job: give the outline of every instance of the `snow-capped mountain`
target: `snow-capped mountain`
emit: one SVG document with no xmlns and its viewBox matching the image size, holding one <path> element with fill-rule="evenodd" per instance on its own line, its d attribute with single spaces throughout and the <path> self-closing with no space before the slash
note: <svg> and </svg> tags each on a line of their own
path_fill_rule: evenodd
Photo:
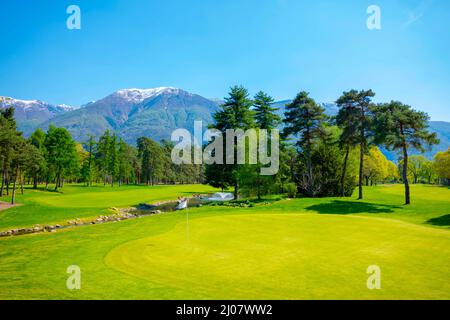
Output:
<svg viewBox="0 0 450 320">
<path fill-rule="evenodd" d="M 116 91 L 113 95 L 124 99 L 129 101 L 133 103 L 140 103 L 147 99 L 152 98 L 161 94 L 178 94 L 181 90 L 177 88 L 169 87 L 157 87 L 159 88 L 141 89 L 134 88 L 130 89 L 123 89 Z"/>
<path fill-rule="evenodd" d="M 190 130 L 193 126 L 195 120 L 202 120 L 206 125 L 212 122 L 212 114 L 218 109 L 218 103 L 178 88 L 168 87 L 160 87 L 148 89 L 121 89 L 97 101 L 89 103 L 77 110 L 62 114 L 43 123 L 41 127 L 45 129 L 51 124 L 68 129 L 75 138 L 80 141 L 86 140 L 89 135 L 100 136 L 106 129 L 116 133 L 128 142 L 135 143 L 137 138 L 145 135 L 158 141 L 162 139 L 170 140 L 171 132 L 178 128 L 185 128 Z"/>
<path fill-rule="evenodd" d="M 79 108 L 79 107 L 67 105 L 66 104 L 54 105 L 38 100 L 23 100 L 0 96 L 0 107 L 4 108 L 12 106 L 18 109 L 23 109 L 21 110 L 30 111 L 37 110 L 42 111 L 49 110 L 53 112 L 58 112 L 71 111 Z"/>
<path fill-rule="evenodd" d="M 52 119 L 57 116 L 77 109 L 77 107 L 62 104 L 60 105 L 54 105 L 38 100 L 23 100 L 0 96 L 0 108 L 14 107 L 15 113 L 15 117 L 17 121 L 19 130 L 23 131 L 27 135 L 31 133 L 35 128 L 44 122 Z"/>
</svg>

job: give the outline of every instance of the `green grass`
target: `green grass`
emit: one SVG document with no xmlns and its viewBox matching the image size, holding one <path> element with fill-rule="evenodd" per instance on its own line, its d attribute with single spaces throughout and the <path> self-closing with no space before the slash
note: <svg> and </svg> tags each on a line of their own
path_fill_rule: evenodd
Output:
<svg viewBox="0 0 450 320">
<path fill-rule="evenodd" d="M 363 202 L 350 199 L 306 199 L 284 200 L 251 208 L 231 208 L 218 206 L 189 209 L 189 220 L 184 212 L 171 213 L 120 222 L 69 229 L 50 234 L 30 235 L 0 239 L 0 299 L 241 299 L 450 299 L 450 188 L 417 185 L 412 188 L 413 206 L 403 207 L 402 186 L 382 186 L 365 188 L 366 198 Z M 96 194 L 92 197 L 80 187 L 73 186 L 62 195 L 50 195 L 40 191 L 23 197 L 24 206 L 0 213 L 0 222 L 3 226 L 23 224 L 30 220 L 25 210 L 15 219 L 11 212 L 28 208 L 28 215 L 35 215 L 33 204 L 41 206 L 39 213 L 47 220 L 55 219 L 55 212 L 46 215 L 45 208 L 73 209 L 95 215 L 109 207 L 127 206 L 151 199 L 150 193 L 175 198 L 182 193 L 191 192 L 198 193 L 205 186 L 190 186 L 184 190 L 182 186 L 154 188 L 136 187 L 119 189 L 95 188 Z M 75 264 L 80 266 L 82 274 L 81 290 L 73 292 L 66 289 L 66 267 Z M 378 265 L 381 269 L 381 290 L 367 290 L 366 285 L 368 265 Z M 10 222 L 2 221 L 6 215 Z M 90 211 L 83 211 L 85 204 Z M 39 221 L 39 215 L 33 219 Z"/>
<path fill-rule="evenodd" d="M 26 227 L 38 224 L 53 224 L 76 218 L 89 218 L 104 215 L 111 214 L 110 208 L 115 207 L 128 207 L 142 203 L 151 203 L 166 200 L 170 200 L 175 199 L 179 196 L 190 196 L 195 193 L 209 193 L 215 191 L 211 187 L 199 185 L 153 186 L 149 187 L 145 186 L 133 186 L 113 187 L 115 188 L 101 186 L 87 187 L 80 185 L 66 185 L 61 192 L 46 191 L 41 188 L 38 190 L 26 189 L 24 195 L 17 194 L 17 203 L 25 204 L 22 206 L 16 207 L 0 213 L 0 230 L 9 229 L 13 227 Z M 8 197 L 0 198 L 2 201 L 9 201 Z"/>
</svg>

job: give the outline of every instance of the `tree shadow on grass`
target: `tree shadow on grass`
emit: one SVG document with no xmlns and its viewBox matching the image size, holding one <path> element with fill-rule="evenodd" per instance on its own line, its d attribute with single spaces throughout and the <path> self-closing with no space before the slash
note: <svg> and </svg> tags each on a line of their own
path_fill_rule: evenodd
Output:
<svg viewBox="0 0 450 320">
<path fill-rule="evenodd" d="M 450 227 L 450 214 L 447 214 L 442 216 L 430 219 L 426 222 L 426 223 L 437 226 L 443 226 Z"/>
<path fill-rule="evenodd" d="M 403 207 L 392 205 L 387 205 L 370 203 L 353 201 L 348 201 L 334 200 L 330 202 L 313 205 L 305 208 L 307 210 L 315 211 L 321 214 L 339 214 L 344 215 L 348 214 L 371 213 L 377 214 L 380 213 L 390 213 L 394 212 L 394 209 L 400 209 Z"/>
<path fill-rule="evenodd" d="M 26 191 L 38 191 L 47 193 L 62 194 L 64 193 L 64 189 L 62 188 L 57 189 L 59 190 L 55 190 L 54 187 L 47 188 L 47 189 L 43 186 L 38 186 L 36 189 L 31 186 L 25 186 L 24 189 Z M 19 193 L 17 194 L 20 194 L 20 190 L 19 188 Z"/>
</svg>

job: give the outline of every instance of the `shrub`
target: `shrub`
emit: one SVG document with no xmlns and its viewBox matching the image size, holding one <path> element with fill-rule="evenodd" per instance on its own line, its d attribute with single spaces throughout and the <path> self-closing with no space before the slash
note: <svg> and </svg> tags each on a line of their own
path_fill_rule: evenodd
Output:
<svg viewBox="0 0 450 320">
<path fill-rule="evenodd" d="M 287 193 L 289 198 L 295 198 L 297 194 L 297 188 L 296 184 L 292 183 L 289 183 L 284 186 L 284 187 Z"/>
</svg>

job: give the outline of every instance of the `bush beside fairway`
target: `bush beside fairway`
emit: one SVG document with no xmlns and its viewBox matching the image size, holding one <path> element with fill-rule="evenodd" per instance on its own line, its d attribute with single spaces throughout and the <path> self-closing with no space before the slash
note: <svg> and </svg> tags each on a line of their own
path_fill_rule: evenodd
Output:
<svg viewBox="0 0 450 320">
<path fill-rule="evenodd" d="M 187 225 L 186 212 L 164 214 L 116 223 L 81 227 L 50 234 L 39 234 L 0 239 L 0 299 L 193 299 L 236 299 L 240 298 L 279 299 L 450 299 L 450 231 L 447 217 L 450 212 L 450 192 L 449 188 L 417 185 L 413 187 L 413 206 L 403 207 L 403 186 L 366 187 L 366 200 L 359 202 L 353 199 L 306 199 L 284 200 L 265 206 L 250 208 L 204 207 L 189 210 L 189 225 Z M 109 190 L 101 188 L 90 196 L 79 186 L 49 202 L 49 193 L 35 192 L 23 201 L 24 206 L 0 212 L 0 220 L 3 226 L 25 223 L 30 220 L 53 219 L 55 211 L 45 215 L 45 207 L 63 212 L 67 208 L 76 213 L 84 198 L 90 199 L 89 210 L 83 212 L 96 214 L 108 207 L 134 204 L 151 198 L 152 188 L 136 187 Z M 67 267 L 74 264 L 80 266 L 82 274 L 81 291 L 69 291 L 66 287 Z M 380 266 L 382 274 L 382 290 L 366 289 L 367 267 L 374 264 Z M 180 185 L 162 190 L 160 197 L 175 198 L 183 193 L 190 192 L 198 193 L 203 186 L 189 186 L 189 190 L 176 190 Z M 39 211 L 33 211 L 32 201 L 39 204 Z M 15 217 L 12 213 L 19 209 L 24 211 Z"/>
</svg>

